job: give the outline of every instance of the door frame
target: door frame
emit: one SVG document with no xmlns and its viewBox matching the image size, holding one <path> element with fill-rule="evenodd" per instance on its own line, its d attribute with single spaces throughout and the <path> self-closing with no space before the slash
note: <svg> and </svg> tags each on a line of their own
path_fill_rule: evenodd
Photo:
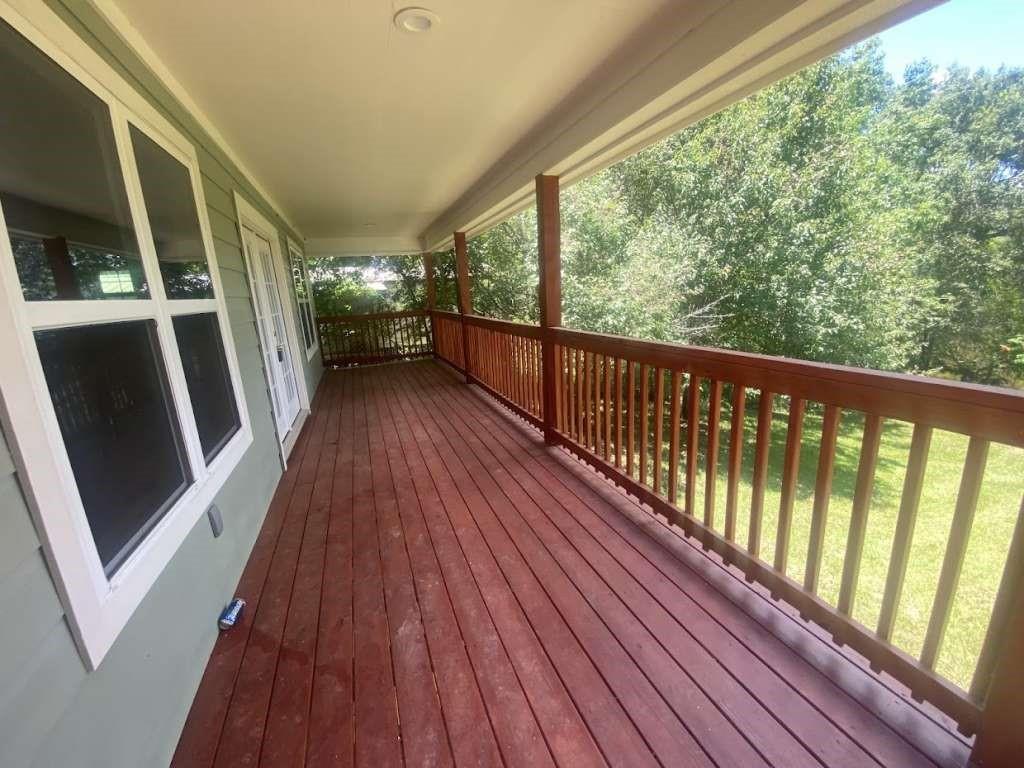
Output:
<svg viewBox="0 0 1024 768">
<path fill-rule="evenodd" d="M 281 450 L 281 461 L 285 464 L 310 409 L 310 396 L 307 388 L 304 365 L 298 350 L 305 350 L 299 336 L 296 321 L 295 303 L 293 299 L 289 272 L 285 272 L 285 263 L 279 235 L 276 227 L 251 204 L 235 190 L 233 195 L 238 218 L 240 246 L 249 283 L 250 297 L 254 304 L 258 301 L 252 288 L 255 279 L 255 273 L 245 247 L 242 227 L 247 227 L 269 242 L 274 266 L 274 275 L 281 298 L 288 346 L 299 400 L 299 411 L 288 434 L 281 434 L 278 428 L 276 414 L 272 420 Z M 258 344 L 264 344 L 257 327 Z M 270 372 L 264 371 L 265 378 Z"/>
</svg>

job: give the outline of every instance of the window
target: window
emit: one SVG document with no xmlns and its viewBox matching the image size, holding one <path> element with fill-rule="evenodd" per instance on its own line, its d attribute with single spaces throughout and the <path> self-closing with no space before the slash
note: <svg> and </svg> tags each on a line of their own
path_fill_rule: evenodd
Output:
<svg viewBox="0 0 1024 768">
<path fill-rule="evenodd" d="M 209 463 L 240 426 L 238 412 L 232 395 L 230 376 L 226 363 L 220 331 L 215 313 L 175 316 L 173 323 L 204 458 Z"/>
<path fill-rule="evenodd" d="M 6 25 L 0 31 L 0 90 L 7 105 L 17 104 L 17 109 L 5 108 L 0 130 L 3 159 L 0 163 L 0 197 L 24 297 L 30 301 L 41 301 L 119 298 L 149 298 L 123 177 L 116 167 L 117 150 L 109 106 Z M 130 272 L 137 278 L 132 293 L 110 295 L 102 290 L 99 276 L 110 269 Z"/>
<path fill-rule="evenodd" d="M 153 320 L 86 325 L 35 332 L 37 347 L 61 433 L 89 525 L 105 572 L 112 573 L 134 546 L 180 496 L 192 480 L 180 430 L 172 409 L 170 393 Z"/>
<path fill-rule="evenodd" d="M 252 440 L 200 188 L 195 149 L 81 40 L 64 38 L 59 50 L 38 32 L 38 23 L 60 25 L 51 11 L 30 9 L 35 26 L 12 11 L 0 10 L 0 93 L 17 108 L 0 112 L 0 355 L 0 390 L 8 407 L 14 445 L 21 457 L 26 491 L 49 544 L 47 551 L 68 603 L 67 614 L 88 663 L 97 665 L 152 584 L 235 467 Z"/>
<path fill-rule="evenodd" d="M 302 333 L 307 359 L 311 358 L 317 346 L 317 331 L 313 306 L 312 292 L 309 280 L 308 271 L 304 256 L 296 243 L 289 239 L 288 243 L 292 275 L 300 320 Z"/>
<path fill-rule="evenodd" d="M 130 133 L 151 232 L 159 264 L 165 293 L 168 299 L 208 299 L 214 296 L 188 169 L 134 126 L 130 126 Z"/>
</svg>

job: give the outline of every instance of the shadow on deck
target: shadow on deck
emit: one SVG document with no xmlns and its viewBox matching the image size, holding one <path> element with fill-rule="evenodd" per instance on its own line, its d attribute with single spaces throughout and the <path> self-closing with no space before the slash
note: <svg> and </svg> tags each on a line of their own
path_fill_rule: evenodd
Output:
<svg viewBox="0 0 1024 768">
<path fill-rule="evenodd" d="M 430 360 L 327 373 L 237 590 L 249 603 L 242 624 L 219 637 L 175 754 L 174 765 L 360 766 L 489 765 L 838 766 L 965 766 L 970 746 L 883 678 L 872 674 L 794 616 L 560 449 L 546 448 L 540 434 L 465 385 L 441 364 Z"/>
</svg>

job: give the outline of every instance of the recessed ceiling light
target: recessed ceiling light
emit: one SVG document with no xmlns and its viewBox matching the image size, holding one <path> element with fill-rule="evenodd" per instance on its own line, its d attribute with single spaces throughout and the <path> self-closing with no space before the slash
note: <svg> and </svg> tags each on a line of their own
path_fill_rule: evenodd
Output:
<svg viewBox="0 0 1024 768">
<path fill-rule="evenodd" d="M 394 18 L 394 23 L 397 28 L 407 33 L 424 33 L 429 31 L 440 22 L 440 17 L 432 11 L 419 7 L 407 7 L 397 12 Z"/>
</svg>

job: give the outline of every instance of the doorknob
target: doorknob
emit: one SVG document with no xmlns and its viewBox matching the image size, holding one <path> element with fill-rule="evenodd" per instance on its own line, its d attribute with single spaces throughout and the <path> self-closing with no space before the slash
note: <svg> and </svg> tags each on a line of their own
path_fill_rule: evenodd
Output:
<svg viewBox="0 0 1024 768">
<path fill-rule="evenodd" d="M 284 357 L 283 350 L 283 346 L 278 346 L 277 349 L 278 362 L 283 362 Z"/>
</svg>

